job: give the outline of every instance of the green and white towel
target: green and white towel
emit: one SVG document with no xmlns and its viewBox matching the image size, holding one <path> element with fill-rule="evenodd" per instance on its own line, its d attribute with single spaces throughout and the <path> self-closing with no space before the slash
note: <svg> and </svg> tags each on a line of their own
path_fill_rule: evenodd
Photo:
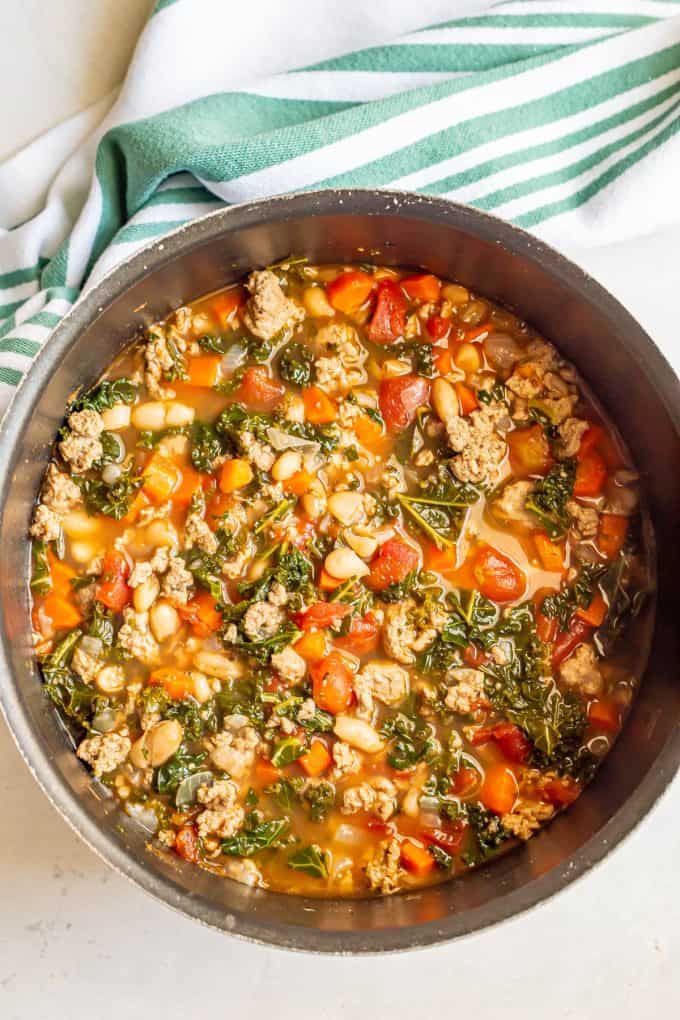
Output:
<svg viewBox="0 0 680 1020">
<path fill-rule="evenodd" d="M 225 90 L 225 66 L 232 46 L 230 4 L 220 0 L 159 0 L 138 44 L 127 78 L 110 112 L 101 104 L 57 127 L 0 166 L 0 414 L 50 332 L 83 288 L 148 241 L 219 206 L 290 191 L 328 186 L 391 187 L 447 196 L 507 218 L 561 247 L 605 243 L 655 229 L 680 217 L 680 0 L 512 0 L 490 6 L 481 14 L 424 28 L 392 42 Z"/>
</svg>

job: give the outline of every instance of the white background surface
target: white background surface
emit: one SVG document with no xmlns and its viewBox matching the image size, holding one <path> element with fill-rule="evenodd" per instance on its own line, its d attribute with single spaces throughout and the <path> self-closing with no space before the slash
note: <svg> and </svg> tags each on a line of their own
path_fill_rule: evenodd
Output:
<svg viewBox="0 0 680 1020">
<path fill-rule="evenodd" d="M 354 960 L 294 955 L 245 944 L 203 929 L 165 909 L 112 872 L 76 839 L 33 782 L 0 721 L 0 1019 L 7 1020 L 186 1018 L 231 1016 L 244 1020 L 277 1017 L 321 1020 L 466 1016 L 479 1020 L 604 1020 L 628 1015 L 637 1019 L 680 1016 L 680 780 L 638 829 L 601 867 L 551 902 L 503 926 L 449 946 L 406 955 Z M 0 156 L 6 155 L 54 123 L 107 94 L 121 77 L 150 3 L 139 0 L 0 0 L 0 96 Z M 225 42 L 225 60 L 235 62 L 245 75 L 303 64 L 354 45 L 359 24 L 368 43 L 481 5 L 440 0 L 382 0 L 373 7 L 364 1 L 257 0 L 257 21 L 246 5 L 234 3 L 234 35 Z M 680 229 L 606 248 L 568 254 L 590 271 L 630 308 L 680 370 L 677 300 L 680 289 Z"/>
</svg>

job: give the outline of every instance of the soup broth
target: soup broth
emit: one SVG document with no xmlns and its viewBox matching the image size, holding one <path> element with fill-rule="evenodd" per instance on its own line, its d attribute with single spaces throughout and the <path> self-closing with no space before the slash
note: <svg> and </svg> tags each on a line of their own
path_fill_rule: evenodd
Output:
<svg viewBox="0 0 680 1020">
<path fill-rule="evenodd" d="M 46 691 L 74 735 L 77 756 L 165 849 L 223 876 L 289 893 L 322 896 L 381 895 L 449 879 L 528 839 L 576 799 L 615 739 L 634 692 L 640 666 L 619 636 L 650 582 L 640 539 L 638 476 L 617 434 L 555 348 L 516 316 L 457 284 L 423 273 L 372 265 L 311 265 L 302 257 L 272 266 L 178 311 L 133 342 L 94 388 L 75 397 L 67 410 L 31 526 L 33 625 Z"/>
</svg>

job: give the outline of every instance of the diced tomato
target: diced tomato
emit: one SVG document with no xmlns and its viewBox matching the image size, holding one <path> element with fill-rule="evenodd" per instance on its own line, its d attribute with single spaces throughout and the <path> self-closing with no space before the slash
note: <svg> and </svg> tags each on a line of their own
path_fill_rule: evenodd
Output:
<svg viewBox="0 0 680 1020">
<path fill-rule="evenodd" d="M 573 492 L 576 497 L 594 497 L 600 495 L 607 477 L 607 466 L 601 455 L 594 450 L 590 450 L 582 456 L 579 451 L 576 470 L 576 475 Z"/>
<path fill-rule="evenodd" d="M 597 539 L 597 544 L 600 551 L 609 561 L 617 556 L 624 544 L 628 530 L 629 522 L 627 517 L 620 515 L 604 513 L 600 516 Z"/>
<path fill-rule="evenodd" d="M 407 300 L 401 287 L 396 281 L 389 279 L 382 279 L 378 285 L 376 303 L 367 331 L 368 338 L 375 343 L 384 344 L 391 343 L 404 334 L 406 324 Z"/>
<path fill-rule="evenodd" d="M 369 611 L 362 617 L 353 617 L 347 634 L 335 638 L 335 645 L 358 656 L 363 656 L 377 649 L 380 636 L 380 627 L 373 613 Z"/>
<path fill-rule="evenodd" d="M 454 853 L 459 850 L 464 838 L 467 827 L 465 823 L 461 822 L 453 825 L 451 829 L 447 830 L 437 827 L 429 827 L 423 828 L 419 834 L 422 841 L 426 843 L 438 846 L 450 853 Z"/>
<path fill-rule="evenodd" d="M 479 798 L 485 807 L 499 815 L 503 815 L 511 812 L 516 800 L 518 790 L 516 778 L 508 766 L 499 763 L 490 766 L 486 771 L 485 777 L 480 791 Z"/>
<path fill-rule="evenodd" d="M 432 855 L 424 848 L 408 839 L 401 844 L 401 861 L 405 869 L 414 874 L 421 876 L 429 873 L 435 868 L 436 863 Z"/>
<path fill-rule="evenodd" d="M 477 668 L 489 661 L 489 655 L 481 648 L 473 643 L 469 643 L 463 650 L 463 658 L 466 664 L 473 668 Z"/>
<path fill-rule="evenodd" d="M 580 644 L 589 636 L 592 631 L 592 627 L 574 614 L 571 620 L 567 631 L 559 633 L 555 641 L 552 656 L 552 665 L 554 669 L 561 664 L 576 648 Z"/>
<path fill-rule="evenodd" d="M 296 625 L 305 631 L 339 626 L 346 615 L 351 612 L 351 607 L 347 604 L 336 602 L 318 602 L 313 604 L 306 610 L 297 614 L 294 618 Z"/>
<path fill-rule="evenodd" d="M 371 275 L 358 270 L 341 274 L 326 286 L 326 294 L 331 305 L 337 310 L 349 316 L 356 314 L 369 297 L 375 285 L 375 278 Z"/>
<path fill-rule="evenodd" d="M 183 859 L 191 863 L 197 863 L 200 858 L 199 840 L 197 830 L 194 825 L 184 825 L 176 832 L 174 847 L 177 854 Z"/>
<path fill-rule="evenodd" d="M 602 698 L 590 702 L 588 709 L 588 717 L 589 721 L 596 729 L 611 733 L 617 732 L 620 727 L 620 714 L 618 706 L 609 699 Z"/>
<path fill-rule="evenodd" d="M 403 581 L 407 575 L 417 568 L 419 560 L 417 551 L 410 545 L 398 538 L 392 538 L 383 543 L 378 549 L 370 564 L 370 572 L 366 580 L 368 587 L 375 591 L 381 591 L 393 584 Z"/>
<path fill-rule="evenodd" d="M 285 387 L 273 380 L 265 366 L 255 366 L 247 369 L 244 374 L 237 392 L 238 399 L 242 401 L 251 409 L 261 411 L 271 410 L 281 399 L 285 392 Z"/>
<path fill-rule="evenodd" d="M 620 450 L 612 436 L 599 424 L 591 424 L 581 439 L 578 455 L 580 459 L 591 451 L 597 451 L 603 458 L 609 470 L 615 470 L 623 465 L 624 461 Z"/>
<path fill-rule="evenodd" d="M 400 282 L 401 286 L 412 300 L 419 300 L 428 303 L 435 303 L 439 300 L 441 287 L 441 282 L 437 277 L 431 274 L 416 274 L 403 278 Z"/>
<path fill-rule="evenodd" d="M 152 671 L 148 680 L 152 686 L 161 686 L 169 697 L 173 700 L 182 700 L 190 695 L 193 691 L 193 683 L 190 674 L 171 667 L 163 667 Z"/>
<path fill-rule="evenodd" d="M 379 393 L 380 410 L 389 430 L 402 430 L 408 427 L 414 421 L 419 408 L 428 402 L 430 391 L 430 380 L 415 374 L 407 374 L 396 377 L 384 379 L 380 382 Z"/>
<path fill-rule="evenodd" d="M 463 766 L 454 773 L 451 777 L 451 791 L 458 796 L 463 797 L 471 792 L 479 783 L 481 778 L 479 772 L 475 769 L 471 767 Z"/>
<path fill-rule="evenodd" d="M 542 786 L 540 791 L 541 799 L 558 806 L 567 806 L 575 801 L 578 797 L 581 791 L 581 787 L 576 780 L 554 777 Z"/>
<path fill-rule="evenodd" d="M 453 384 L 458 397 L 462 414 L 467 415 L 478 408 L 479 404 L 477 398 L 473 389 L 461 382 L 457 382 Z"/>
<path fill-rule="evenodd" d="M 426 322 L 426 329 L 431 338 L 436 341 L 442 339 L 447 336 L 451 328 L 451 319 L 443 317 L 437 314 L 430 315 Z"/>
<path fill-rule="evenodd" d="M 360 821 L 365 829 L 380 836 L 380 838 L 384 838 L 392 836 L 397 832 L 394 822 L 386 822 L 371 816 Z"/>
<path fill-rule="evenodd" d="M 531 743 L 519 726 L 507 722 L 477 729 L 472 737 L 471 743 L 476 746 L 492 740 L 497 744 L 505 757 L 513 762 L 521 764 L 528 760 L 531 750 Z"/>
<path fill-rule="evenodd" d="M 353 698 L 353 691 L 352 672 L 339 652 L 331 651 L 326 657 L 319 662 L 312 665 L 310 670 L 312 678 L 314 700 L 319 708 L 334 715 L 338 714 L 346 710 L 351 705 Z"/>
<path fill-rule="evenodd" d="M 450 578 L 451 574 L 456 570 L 457 564 L 457 550 L 455 545 L 447 546 L 441 550 L 434 542 L 423 540 L 422 543 L 424 568 L 429 571 L 434 571 L 440 574 L 444 577 Z"/>
<path fill-rule="evenodd" d="M 540 424 L 536 423 L 526 428 L 513 430 L 507 437 L 511 467 L 516 475 L 523 477 L 530 475 L 544 475 L 549 471 L 553 461 L 548 440 L 543 429 Z"/>
<path fill-rule="evenodd" d="M 221 629 L 223 618 L 221 614 L 217 609 L 217 603 L 213 595 L 205 590 L 199 590 L 191 600 L 185 605 L 177 605 L 177 611 L 182 619 L 190 625 L 194 633 L 199 637 L 207 637 Z"/>
<path fill-rule="evenodd" d="M 526 577 L 511 559 L 487 544 L 481 544 L 474 555 L 473 570 L 474 576 L 481 594 L 496 602 L 507 602 L 519 599 L 524 593 L 526 589 Z"/>
<path fill-rule="evenodd" d="M 125 556 L 115 548 L 106 553 L 103 563 L 101 575 L 95 591 L 95 598 L 114 612 L 120 612 L 132 600 L 132 590 L 126 582 L 130 572 L 130 566 Z"/>
</svg>

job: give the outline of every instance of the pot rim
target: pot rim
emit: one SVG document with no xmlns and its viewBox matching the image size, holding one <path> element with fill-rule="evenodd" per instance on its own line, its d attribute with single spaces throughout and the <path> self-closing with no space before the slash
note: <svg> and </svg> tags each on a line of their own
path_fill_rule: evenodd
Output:
<svg viewBox="0 0 680 1020">
<path fill-rule="evenodd" d="M 654 386 L 676 430 L 680 433 L 680 381 L 654 342 L 622 305 L 588 274 L 544 242 L 521 229 L 484 212 L 439 197 L 378 189 L 328 189 L 288 194 L 239 204 L 213 211 L 155 240 L 109 271 L 98 284 L 81 295 L 54 330 L 17 388 L 0 428 L 0 515 L 4 509 L 12 482 L 14 450 L 33 407 L 68 348 L 114 299 L 168 262 L 225 234 L 267 220 L 273 225 L 293 215 L 343 214 L 346 205 L 347 215 L 404 216 L 452 224 L 538 264 L 564 285 L 600 307 L 620 332 L 634 337 L 640 371 L 654 376 Z M 0 708 L 22 758 L 51 803 L 87 846 L 111 867 L 155 899 L 206 926 L 257 943 L 295 950 L 344 954 L 364 954 L 422 948 L 483 930 L 539 905 L 586 874 L 631 833 L 667 789 L 680 765 L 680 729 L 660 748 L 656 761 L 624 804 L 589 841 L 558 866 L 522 886 L 464 914 L 452 913 L 442 920 L 373 932 L 306 928 L 262 922 L 245 911 L 229 914 L 184 890 L 171 879 L 148 870 L 144 858 L 134 859 L 89 816 L 79 796 L 66 784 L 35 735 L 12 676 L 6 650 L 10 640 L 3 625 L 0 635 L 0 670 L 11 682 L 0 685 Z"/>
</svg>

